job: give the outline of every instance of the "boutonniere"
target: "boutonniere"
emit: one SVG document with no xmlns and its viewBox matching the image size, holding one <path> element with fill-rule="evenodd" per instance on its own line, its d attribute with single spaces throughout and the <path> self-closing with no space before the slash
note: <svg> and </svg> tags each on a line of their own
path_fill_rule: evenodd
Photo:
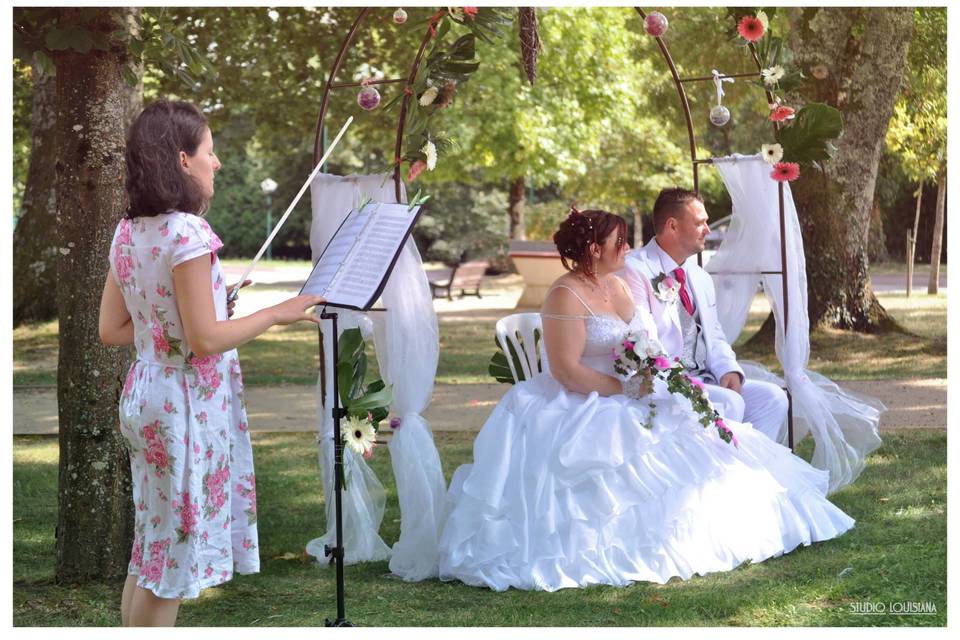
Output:
<svg viewBox="0 0 960 640">
<path fill-rule="evenodd" d="M 680 288 L 679 282 L 673 277 L 665 273 L 661 273 L 651 281 L 655 297 L 662 302 L 669 304 L 676 302 L 679 296 Z"/>
</svg>

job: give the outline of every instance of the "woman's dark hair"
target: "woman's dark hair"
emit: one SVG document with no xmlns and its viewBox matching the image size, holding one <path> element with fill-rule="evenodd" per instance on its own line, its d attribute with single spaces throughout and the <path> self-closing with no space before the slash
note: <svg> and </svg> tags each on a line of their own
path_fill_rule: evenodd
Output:
<svg viewBox="0 0 960 640">
<path fill-rule="evenodd" d="M 126 217 L 154 216 L 172 211 L 180 211 L 201 214 L 207 210 L 209 203 L 198 184 L 182 170 L 179 157 L 181 150 L 191 157 L 195 154 L 208 125 L 206 119 L 196 107 L 186 102 L 159 100 L 144 108 L 131 126 L 127 136 L 125 153 L 126 173 L 126 190 L 130 199 Z"/>
<path fill-rule="evenodd" d="M 560 254 L 563 266 L 570 271 L 581 269 L 588 274 L 594 273 L 596 268 L 589 250 L 591 244 L 602 244 L 612 232 L 618 233 L 622 241 L 626 241 L 627 227 L 625 220 L 619 216 L 602 210 L 591 210 L 579 211 L 572 205 L 570 214 L 561 224 L 553 236 L 553 240 Z"/>
</svg>

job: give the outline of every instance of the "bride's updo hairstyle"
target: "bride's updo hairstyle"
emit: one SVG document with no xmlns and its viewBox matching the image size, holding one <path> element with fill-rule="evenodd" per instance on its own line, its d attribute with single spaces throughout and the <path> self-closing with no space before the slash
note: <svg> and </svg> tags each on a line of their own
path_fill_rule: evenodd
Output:
<svg viewBox="0 0 960 640">
<path fill-rule="evenodd" d="M 625 242 L 627 231 L 626 222 L 620 216 L 601 210 L 591 210 L 579 211 L 572 205 L 569 215 L 561 224 L 552 237 L 560 255 L 563 266 L 569 271 L 580 270 L 589 275 L 594 274 L 596 270 L 590 250 L 591 244 L 602 244 L 610 234 L 616 232 Z"/>
</svg>

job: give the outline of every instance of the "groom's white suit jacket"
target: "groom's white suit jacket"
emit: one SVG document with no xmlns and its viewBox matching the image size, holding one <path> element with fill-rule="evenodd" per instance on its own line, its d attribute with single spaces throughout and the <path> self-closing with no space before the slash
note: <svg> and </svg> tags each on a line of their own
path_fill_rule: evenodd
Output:
<svg viewBox="0 0 960 640">
<path fill-rule="evenodd" d="M 655 238 L 644 246 L 630 251 L 625 258 L 625 267 L 617 274 L 628 284 L 637 304 L 645 304 L 652 314 L 661 344 L 670 357 L 679 356 L 683 354 L 683 337 L 679 314 L 679 299 L 673 302 L 665 303 L 654 295 L 652 280 L 662 273 L 669 274 L 677 265 L 657 244 Z M 695 263 L 696 259 L 692 256 L 683 265 L 687 278 L 687 287 L 692 296 L 700 322 L 702 343 L 705 353 L 706 370 L 718 381 L 726 373 L 733 371 L 745 378 L 742 368 L 737 364 L 735 354 L 724 336 L 717 312 L 715 287 L 711 275 Z"/>
</svg>

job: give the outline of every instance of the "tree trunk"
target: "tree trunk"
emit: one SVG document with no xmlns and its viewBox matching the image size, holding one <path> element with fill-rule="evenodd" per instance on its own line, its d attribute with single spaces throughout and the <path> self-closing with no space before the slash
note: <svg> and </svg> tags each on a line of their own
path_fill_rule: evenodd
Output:
<svg viewBox="0 0 960 640">
<path fill-rule="evenodd" d="M 56 75 L 41 72 L 40 65 L 34 63 L 31 67 L 33 85 L 31 126 L 32 136 L 30 160 L 21 212 L 13 237 L 13 325 L 17 326 L 24 322 L 45 321 L 56 316 L 57 302 L 54 294 L 57 280 L 55 235 L 56 213 L 55 167 L 56 157 Z"/>
<path fill-rule="evenodd" d="M 525 231 L 524 211 L 525 199 L 525 176 L 520 176 L 511 181 L 509 189 L 509 211 L 510 221 L 509 238 L 513 240 L 526 240 Z"/>
<path fill-rule="evenodd" d="M 826 102 L 843 112 L 845 134 L 837 141 L 837 152 L 823 173 L 810 169 L 791 187 L 800 219 L 806 253 L 810 326 L 821 324 L 867 332 L 895 329 L 897 325 L 878 302 L 870 285 L 867 250 L 869 226 L 878 166 L 889 121 L 905 67 L 908 44 L 913 33 L 913 8 L 827 8 L 790 8 L 790 43 L 798 66 L 808 78 L 799 95 L 792 97 L 798 107 L 802 100 Z M 828 69 L 827 78 L 817 81 L 810 70 L 818 64 Z"/>
<path fill-rule="evenodd" d="M 946 186 L 946 166 L 944 165 L 939 173 L 936 205 L 931 254 L 931 261 L 930 276 L 928 284 L 928 294 L 935 295 L 939 293 L 939 283 L 940 263 L 945 212 Z"/>
<path fill-rule="evenodd" d="M 98 334 L 99 302 L 108 267 L 108 250 L 115 228 L 126 209 L 124 147 L 132 96 L 136 96 L 122 79 L 121 70 L 127 59 L 126 48 L 115 43 L 109 51 L 90 50 L 85 55 L 69 50 L 54 55 L 58 81 L 57 102 L 57 160 L 56 167 L 58 275 L 57 300 L 60 320 L 58 374 L 59 434 L 59 499 L 56 577 L 61 584 L 124 577 L 132 543 L 133 515 L 128 452 L 118 431 L 117 406 L 130 349 L 101 345 Z M 112 12 L 131 18 L 133 9 L 103 9 L 86 28 L 110 34 L 116 27 L 109 18 Z M 77 9 L 62 9 L 61 22 L 71 21 Z"/>
<path fill-rule="evenodd" d="M 879 199 L 875 199 L 871 211 L 871 216 L 869 227 L 868 258 L 872 261 L 885 261 L 889 258 L 886 248 L 886 240 L 883 225 L 883 217 Z"/>
<path fill-rule="evenodd" d="M 634 202 L 633 209 L 634 232 L 632 242 L 634 248 L 644 247 L 643 218 L 642 210 L 638 202 Z"/>
</svg>

